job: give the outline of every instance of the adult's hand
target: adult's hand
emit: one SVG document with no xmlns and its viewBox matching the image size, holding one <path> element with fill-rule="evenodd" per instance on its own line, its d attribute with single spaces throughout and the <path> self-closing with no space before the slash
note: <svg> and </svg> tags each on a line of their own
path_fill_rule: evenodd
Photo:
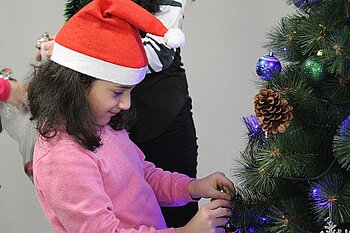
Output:
<svg viewBox="0 0 350 233">
<path fill-rule="evenodd" d="M 45 59 L 45 57 L 49 59 L 52 55 L 54 44 L 54 42 L 56 35 L 49 35 L 49 41 L 45 42 L 42 43 L 40 47 L 41 47 L 39 51 L 37 52 L 36 56 L 36 60 L 38 61 L 42 61 L 44 56 Z"/>
<path fill-rule="evenodd" d="M 8 100 L 7 98 L 6 102 L 14 105 L 18 108 L 20 109 L 24 109 L 28 104 L 27 99 L 26 89 L 26 85 L 22 83 L 13 80 L 9 80 L 9 81 L 11 88 L 10 94 Z"/>
</svg>

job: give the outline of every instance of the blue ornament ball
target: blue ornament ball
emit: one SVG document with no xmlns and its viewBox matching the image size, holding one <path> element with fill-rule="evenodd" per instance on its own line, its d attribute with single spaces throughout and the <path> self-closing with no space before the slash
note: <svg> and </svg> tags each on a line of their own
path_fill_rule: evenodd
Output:
<svg viewBox="0 0 350 233">
<path fill-rule="evenodd" d="M 282 67 L 281 62 L 274 56 L 272 52 L 268 55 L 266 55 L 260 58 L 257 63 L 256 68 L 256 72 L 259 77 L 263 80 L 265 81 L 269 80 L 273 80 L 273 77 L 276 75 L 280 74 Z"/>
<path fill-rule="evenodd" d="M 308 9 L 315 5 L 320 1 L 318 0 L 294 0 L 294 5 L 299 8 L 302 9 Z"/>
</svg>

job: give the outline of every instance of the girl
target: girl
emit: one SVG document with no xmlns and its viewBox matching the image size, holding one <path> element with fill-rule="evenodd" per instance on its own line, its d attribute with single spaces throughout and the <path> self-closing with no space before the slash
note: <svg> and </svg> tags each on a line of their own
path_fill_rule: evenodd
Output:
<svg viewBox="0 0 350 233">
<path fill-rule="evenodd" d="M 192 115 L 192 103 L 189 93 L 186 75 L 181 59 L 180 53 L 180 49 L 173 49 L 166 46 L 163 38 L 155 36 L 149 33 L 142 33 L 142 40 L 148 59 L 148 69 L 147 74 L 144 80 L 134 88 L 131 94 L 132 99 L 131 110 L 124 113 L 129 114 L 136 113 L 136 118 L 129 125 L 128 131 L 130 139 L 139 147 L 146 156 L 146 160 L 167 171 L 178 172 L 188 175 L 190 177 L 195 178 L 197 174 L 197 142 L 196 132 Z M 183 23 L 185 6 L 188 0 L 173 0 L 169 1 L 159 0 L 132 0 L 153 14 L 168 28 L 181 28 Z M 179 207 L 162 207 L 162 212 L 165 218 L 167 226 L 177 227 L 182 226 L 186 223 L 195 215 L 198 210 L 198 203 L 191 202 L 186 205 Z M 93 0 L 69 0 L 66 5 L 65 15 L 67 19 L 71 18 L 77 11 Z M 37 54 L 37 59 L 41 61 L 41 53 L 45 52 L 47 57 L 51 56 L 53 41 L 43 43 L 44 49 Z"/>
<path fill-rule="evenodd" d="M 129 139 L 119 113 L 130 108 L 130 93 L 133 87 L 143 79 L 146 71 L 147 61 L 145 52 L 137 29 L 164 37 L 170 46 L 175 47 L 181 44 L 178 39 L 181 35 L 167 29 L 153 16 L 129 0 L 96 0 L 86 6 L 67 22 L 56 36 L 53 54 L 50 60 L 38 69 L 29 85 L 28 95 L 33 119 L 37 125 L 40 135 L 36 143 L 34 154 L 34 183 L 39 200 L 51 224 L 57 232 L 146 232 L 160 232 L 195 233 L 224 232 L 224 227 L 230 214 L 230 194 L 234 193 L 233 183 L 221 173 L 215 173 L 202 179 L 194 179 L 178 173 L 170 173 L 157 168 L 151 163 L 144 160 L 144 155 Z M 159 205 L 166 206 L 182 205 L 202 197 L 217 199 L 202 207 L 197 213 L 185 226 L 174 229 L 166 227 Z"/>
</svg>

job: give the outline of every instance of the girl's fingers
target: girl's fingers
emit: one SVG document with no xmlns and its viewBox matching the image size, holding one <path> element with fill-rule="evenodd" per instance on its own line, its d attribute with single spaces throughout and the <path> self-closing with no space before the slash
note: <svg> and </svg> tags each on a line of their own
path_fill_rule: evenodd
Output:
<svg viewBox="0 0 350 233">
<path fill-rule="evenodd" d="M 224 217 L 226 218 L 231 217 L 232 213 L 232 209 L 230 208 L 224 207 L 220 207 L 214 210 L 213 211 L 214 215 L 217 217 Z"/>
<path fill-rule="evenodd" d="M 225 229 L 220 227 L 216 229 L 215 233 L 225 233 Z"/>
<path fill-rule="evenodd" d="M 214 223 L 216 227 L 220 227 L 225 228 L 225 227 L 229 222 L 229 218 L 226 217 L 223 217 L 215 219 Z"/>
<path fill-rule="evenodd" d="M 221 199 L 211 199 L 213 200 L 209 203 L 203 206 L 203 208 L 207 208 L 213 210 L 219 208 L 219 207 L 232 208 L 232 203 L 229 201 Z"/>
<path fill-rule="evenodd" d="M 223 186 L 223 191 L 228 194 L 232 197 L 236 195 L 236 191 L 234 186 L 232 182 L 227 188 L 227 186 Z"/>
<path fill-rule="evenodd" d="M 221 192 L 222 191 L 218 191 L 214 194 L 217 200 L 218 199 L 223 199 L 229 201 L 231 201 L 232 198 L 230 194 L 223 191 Z"/>
</svg>

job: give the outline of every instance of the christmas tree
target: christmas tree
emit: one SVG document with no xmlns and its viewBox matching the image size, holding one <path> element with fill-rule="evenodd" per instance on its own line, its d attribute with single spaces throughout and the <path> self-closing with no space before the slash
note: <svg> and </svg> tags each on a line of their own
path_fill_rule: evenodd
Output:
<svg viewBox="0 0 350 233">
<path fill-rule="evenodd" d="M 92 1 L 93 0 L 67 0 L 67 2 L 65 4 L 64 14 L 66 21 L 68 20 L 82 8 L 86 5 Z"/>
<path fill-rule="evenodd" d="M 278 24 L 267 33 L 267 41 L 264 46 L 269 54 L 260 58 L 256 67 L 258 79 L 257 83 L 259 90 L 254 99 L 255 115 L 242 117 L 247 128 L 247 144 L 241 153 L 238 167 L 234 169 L 234 175 L 238 183 L 239 194 L 236 198 L 230 225 L 233 232 L 295 233 L 300 232 L 344 232 L 340 229 L 349 228 L 350 220 L 350 73 L 350 0 L 290 0 L 286 3 L 295 7 L 295 14 L 284 17 Z"/>
</svg>

